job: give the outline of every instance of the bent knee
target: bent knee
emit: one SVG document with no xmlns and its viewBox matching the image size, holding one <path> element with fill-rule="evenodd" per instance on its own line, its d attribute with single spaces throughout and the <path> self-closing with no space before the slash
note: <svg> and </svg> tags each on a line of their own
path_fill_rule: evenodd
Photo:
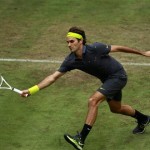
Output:
<svg viewBox="0 0 150 150">
<path fill-rule="evenodd" d="M 88 106 L 89 106 L 93 107 L 91 106 L 96 107 L 100 104 L 101 101 L 102 103 L 102 99 L 99 99 L 92 97 L 90 99 L 89 97 Z"/>
</svg>

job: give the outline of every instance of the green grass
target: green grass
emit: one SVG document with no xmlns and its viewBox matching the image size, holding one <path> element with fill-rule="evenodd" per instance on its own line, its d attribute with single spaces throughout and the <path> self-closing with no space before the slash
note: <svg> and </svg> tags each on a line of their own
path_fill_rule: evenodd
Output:
<svg viewBox="0 0 150 150">
<path fill-rule="evenodd" d="M 97 41 L 113 44 L 120 44 L 129 46 L 144 50 L 149 50 L 150 28 L 149 29 L 150 19 L 150 5 L 149 0 L 96 0 L 90 1 L 86 0 L 80 1 L 62 0 L 32 0 L 28 1 L 20 0 L 1 0 L 0 5 L 0 58 L 19 58 L 42 59 L 55 59 L 62 60 L 68 52 L 67 46 L 65 40 L 65 36 L 69 28 L 74 25 L 83 27 L 85 29 L 89 43 Z M 92 94 L 101 84 L 97 79 L 79 71 L 72 71 L 60 79 L 50 87 L 26 99 L 21 98 L 17 94 L 10 91 L 0 90 L 0 149 L 5 150 L 73 150 L 73 148 L 64 141 L 63 134 L 67 132 L 73 134 L 78 130 L 80 131 L 84 123 L 85 117 L 87 110 L 87 103 L 88 99 Z M 132 130 L 136 125 L 133 118 L 110 113 L 109 109 L 105 101 L 99 108 L 99 115 L 95 124 L 86 142 L 85 150 L 111 150 L 149 150 L 149 140 L 150 128 L 147 128 L 146 133 L 142 135 L 132 135 Z M 40 63 L 0 62 L 0 71 L 7 79 L 10 84 L 17 88 L 24 89 L 32 86 L 36 84 L 49 74 L 55 71 L 60 64 Z M 123 103 L 126 103 L 143 112 L 149 115 L 149 91 L 150 83 L 149 85 L 150 75 L 149 66 L 124 66 L 128 73 L 129 79 L 128 83 L 123 92 Z M 117 53 L 112 55 L 122 62 L 141 62 L 150 63 L 149 58 L 134 55 Z"/>
<path fill-rule="evenodd" d="M 144 50 L 148 50 L 149 48 L 149 19 L 150 13 L 149 9 L 150 5 L 148 0 L 114 0 L 113 2 L 109 0 L 104 1 L 102 0 L 95 0 L 91 2 L 86 0 L 82 2 L 78 0 L 74 1 L 66 0 L 62 1 L 58 0 L 33 0 L 29 1 L 19 0 L 10 0 L 8 1 L 1 1 L 0 10 L 0 49 L 1 49 L 0 53 L 1 57 L 5 56 L 10 57 L 24 58 L 25 57 L 37 58 L 41 58 L 47 59 L 51 57 L 64 57 L 66 54 L 66 45 L 64 41 L 64 38 L 69 28 L 74 25 L 83 27 L 86 31 L 89 43 L 90 42 L 100 41 L 112 44 L 119 44 L 128 45 Z"/>
<path fill-rule="evenodd" d="M 87 102 L 88 98 L 99 86 L 99 81 L 84 73 L 77 71 L 73 71 L 57 81 L 54 85 L 26 99 L 21 98 L 17 94 L 10 91 L 1 91 L 0 112 L 1 123 L 0 124 L 0 146 L 5 150 L 9 149 L 14 150 L 18 149 L 23 150 L 29 150 L 34 149 L 38 150 L 42 149 L 47 150 L 54 150 L 63 149 L 68 150 L 73 149 L 63 140 L 63 134 L 67 132 L 74 134 L 76 130 L 80 130 L 84 122 L 87 109 Z M 121 149 L 125 150 L 129 149 L 133 150 L 137 149 L 141 149 L 149 150 L 149 135 L 150 131 L 148 127 L 144 135 L 132 135 L 131 131 L 136 125 L 133 119 L 123 116 L 110 113 L 109 108 L 105 102 L 99 107 L 99 115 L 95 125 L 92 130 L 92 131 L 87 140 L 87 144 L 85 145 L 85 149 L 109 149 L 116 150 Z M 48 73 L 47 71 L 50 67 L 51 69 L 49 73 L 53 72 L 59 65 L 51 64 L 46 65 L 44 64 L 35 64 L 23 63 L 18 65 L 18 63 L 1 63 L 0 67 L 3 71 L 4 76 L 7 77 L 8 81 L 16 87 L 18 87 L 22 89 L 33 85 L 44 77 Z M 146 66 L 140 69 L 130 66 L 128 68 L 129 78 L 129 82 L 124 91 L 123 103 L 129 104 L 145 113 L 149 113 L 149 83 L 147 82 L 149 79 L 149 73 Z M 17 70 L 11 70 L 12 66 L 18 66 Z M 135 73 L 131 73 L 133 69 Z M 143 72 L 145 72 L 144 77 Z"/>
</svg>

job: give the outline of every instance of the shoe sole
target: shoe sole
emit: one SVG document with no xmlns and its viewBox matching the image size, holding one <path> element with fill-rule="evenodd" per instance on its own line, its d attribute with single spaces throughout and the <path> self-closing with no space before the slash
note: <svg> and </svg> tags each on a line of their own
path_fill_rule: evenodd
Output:
<svg viewBox="0 0 150 150">
<path fill-rule="evenodd" d="M 65 140 L 73 146 L 75 147 L 73 148 L 76 148 L 78 150 L 82 150 L 82 148 L 77 146 L 77 145 L 70 140 L 67 135 L 64 135 Z"/>
<path fill-rule="evenodd" d="M 134 133 L 133 131 L 133 134 L 143 134 L 145 131 L 145 127 L 144 130 L 142 132 L 138 132 Z"/>
<path fill-rule="evenodd" d="M 146 124 L 144 124 L 144 130 L 142 132 L 132 133 L 135 134 L 143 134 L 145 132 L 145 128 L 150 125 L 150 115 Z"/>
</svg>

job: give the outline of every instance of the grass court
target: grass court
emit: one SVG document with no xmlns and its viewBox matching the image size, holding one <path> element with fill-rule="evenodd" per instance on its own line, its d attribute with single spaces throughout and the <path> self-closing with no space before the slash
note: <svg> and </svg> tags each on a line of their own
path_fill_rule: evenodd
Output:
<svg viewBox="0 0 150 150">
<path fill-rule="evenodd" d="M 0 58 L 32 59 L 57 60 L 63 60 L 69 51 L 66 44 L 65 39 L 66 34 L 71 26 L 81 26 L 86 32 L 89 44 L 96 41 L 110 44 L 123 45 L 139 49 L 144 51 L 149 50 L 150 28 L 150 5 L 149 0 L 94 0 L 90 1 L 86 0 L 29 0 L 0 0 Z M 64 133 L 76 134 L 76 131 L 82 129 L 87 111 L 87 103 L 88 99 L 91 95 L 101 84 L 98 79 L 76 70 L 68 73 L 51 86 L 26 99 L 22 98 L 12 91 L 0 90 L 0 150 L 74 150 L 63 138 Z M 105 101 L 100 105 L 98 118 L 91 132 L 86 141 L 84 149 L 89 150 L 149 150 L 149 146 L 150 128 L 148 127 L 143 135 L 133 135 L 132 130 L 136 125 L 135 120 L 129 117 L 110 113 L 109 109 Z M 58 68 L 60 64 L 50 63 L 15 62 L 4 62 L 0 61 L 0 71 L 12 86 L 21 89 L 26 89 L 36 84 L 48 75 L 52 73 Z M 135 66 L 124 65 L 128 75 L 128 83 L 123 92 L 123 103 L 126 103 L 143 112 L 150 115 L 150 81 L 150 71 L 149 66 Z M 112 54 L 116 58 L 121 62 L 150 63 L 150 59 L 145 57 L 122 53 Z"/>
</svg>

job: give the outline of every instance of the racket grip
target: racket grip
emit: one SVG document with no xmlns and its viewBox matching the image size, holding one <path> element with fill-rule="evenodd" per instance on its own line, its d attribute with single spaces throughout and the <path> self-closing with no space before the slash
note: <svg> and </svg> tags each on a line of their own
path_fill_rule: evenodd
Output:
<svg viewBox="0 0 150 150">
<path fill-rule="evenodd" d="M 13 87 L 13 91 L 19 94 L 22 94 L 22 91 L 18 89 L 14 88 Z M 28 95 L 29 94 L 24 95 L 27 97 Z"/>
<path fill-rule="evenodd" d="M 17 93 L 22 94 L 22 91 L 18 89 L 14 88 L 13 87 L 13 91 Z"/>
</svg>

